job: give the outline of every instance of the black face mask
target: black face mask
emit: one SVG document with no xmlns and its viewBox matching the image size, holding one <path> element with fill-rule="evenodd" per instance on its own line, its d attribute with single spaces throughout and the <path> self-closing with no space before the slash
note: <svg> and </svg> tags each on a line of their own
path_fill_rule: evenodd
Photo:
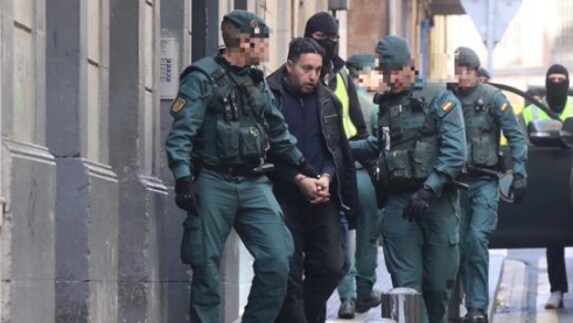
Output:
<svg viewBox="0 0 573 323">
<path fill-rule="evenodd" d="M 325 54 L 323 57 L 323 68 L 329 66 L 332 60 L 336 54 L 338 42 L 333 41 L 328 38 L 320 40 L 314 40 L 325 50 Z"/>
<path fill-rule="evenodd" d="M 568 79 L 562 82 L 557 83 L 553 82 L 546 78 L 546 99 L 549 106 L 552 110 L 556 112 L 561 113 L 565 107 L 565 103 L 566 104 L 569 85 L 569 81 Z"/>
</svg>

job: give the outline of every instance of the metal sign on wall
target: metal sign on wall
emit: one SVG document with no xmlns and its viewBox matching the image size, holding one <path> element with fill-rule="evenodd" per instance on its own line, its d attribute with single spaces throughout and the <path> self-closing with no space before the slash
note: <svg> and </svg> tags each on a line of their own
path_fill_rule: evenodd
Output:
<svg viewBox="0 0 573 323">
<path fill-rule="evenodd" d="M 160 44 L 160 95 L 161 99 L 166 99 L 170 100 L 175 98 L 178 92 L 179 78 L 179 70 L 178 43 L 176 37 L 162 37 Z"/>
<path fill-rule="evenodd" d="M 329 0 L 328 3 L 328 9 L 331 10 L 347 10 L 348 8 L 348 0 Z"/>
</svg>

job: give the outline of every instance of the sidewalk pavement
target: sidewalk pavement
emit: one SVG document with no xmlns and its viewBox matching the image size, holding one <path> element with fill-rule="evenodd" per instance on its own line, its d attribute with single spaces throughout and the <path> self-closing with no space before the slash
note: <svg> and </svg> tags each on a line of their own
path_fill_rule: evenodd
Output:
<svg viewBox="0 0 573 323">
<path fill-rule="evenodd" d="M 564 307 L 556 310 L 548 310 L 543 307 L 550 294 L 550 287 L 547 274 L 547 263 L 544 249 L 522 249 L 524 250 L 511 251 L 504 263 L 503 271 L 495 301 L 494 313 L 491 322 L 494 323 L 523 322 L 552 323 L 573 322 L 573 296 L 570 292 L 564 295 Z M 573 248 L 566 248 L 566 261 L 567 275 L 569 279 L 569 291 L 573 286 Z"/>
<path fill-rule="evenodd" d="M 340 301 L 337 291 L 330 298 L 327 304 L 327 323 L 359 323 L 368 322 L 373 323 L 381 320 L 381 307 L 372 308 L 369 312 L 361 314 L 356 314 L 355 318 L 351 320 L 343 319 L 338 319 L 337 314 L 340 305 Z M 489 308 L 490 317 L 493 312 L 495 295 L 503 268 L 504 259 L 506 254 L 506 250 L 491 250 L 490 254 L 489 296 L 491 301 Z M 374 289 L 380 292 L 386 292 L 392 289 L 391 280 L 390 276 L 386 269 L 382 248 L 383 247 L 379 247 L 378 252 L 377 280 Z M 465 309 L 462 304 L 460 313 L 465 314 Z M 505 323 L 510 322 L 514 321 L 506 321 Z"/>
</svg>

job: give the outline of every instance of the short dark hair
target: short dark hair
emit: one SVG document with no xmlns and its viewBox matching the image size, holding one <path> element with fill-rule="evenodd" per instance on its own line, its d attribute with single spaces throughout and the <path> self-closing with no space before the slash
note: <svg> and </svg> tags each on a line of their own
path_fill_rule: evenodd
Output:
<svg viewBox="0 0 573 323">
<path fill-rule="evenodd" d="M 292 40 L 289 45 L 289 49 L 287 59 L 292 61 L 296 63 L 300 58 L 301 54 L 310 53 L 314 53 L 320 55 L 321 57 L 325 55 L 325 51 L 316 41 L 311 38 L 297 37 Z"/>
<path fill-rule="evenodd" d="M 221 31 L 224 45 L 228 48 L 239 48 L 239 36 L 240 30 L 238 26 L 233 22 L 229 20 L 224 19 L 221 24 Z"/>
</svg>

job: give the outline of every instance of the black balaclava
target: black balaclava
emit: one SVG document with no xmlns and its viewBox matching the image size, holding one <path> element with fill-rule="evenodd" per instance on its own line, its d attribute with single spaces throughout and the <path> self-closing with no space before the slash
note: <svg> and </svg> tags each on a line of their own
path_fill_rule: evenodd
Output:
<svg viewBox="0 0 573 323">
<path fill-rule="evenodd" d="M 306 24 L 304 36 L 307 37 L 312 38 L 312 34 L 316 32 L 321 32 L 325 34 L 332 35 L 338 35 L 338 24 L 336 20 L 332 15 L 327 12 L 319 12 L 310 17 Z M 315 40 L 319 45 L 325 49 L 325 54 L 323 57 L 323 65 L 328 66 L 336 54 L 338 42 L 334 42 L 328 38 L 321 40 Z"/>
<path fill-rule="evenodd" d="M 565 107 L 565 103 L 566 104 L 569 85 L 569 75 L 567 69 L 563 66 L 559 64 L 554 64 L 548 69 L 545 82 L 546 86 L 546 99 L 549 106 L 552 110 L 558 113 L 561 113 Z M 548 77 L 552 74 L 562 74 L 566 76 L 566 80 L 562 82 L 557 83 L 550 81 Z"/>
</svg>

